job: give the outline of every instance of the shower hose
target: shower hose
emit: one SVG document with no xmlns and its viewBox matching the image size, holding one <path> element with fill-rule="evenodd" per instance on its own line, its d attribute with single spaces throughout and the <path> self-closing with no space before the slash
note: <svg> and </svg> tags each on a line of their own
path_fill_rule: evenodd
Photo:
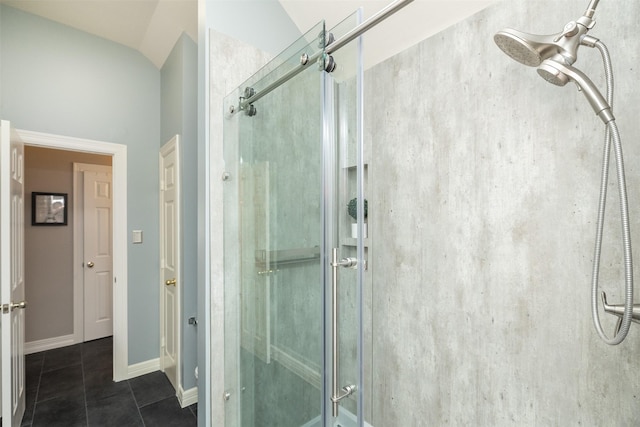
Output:
<svg viewBox="0 0 640 427">
<path fill-rule="evenodd" d="M 621 139 L 615 120 L 610 120 L 606 126 L 603 161 L 598 212 L 597 226 L 592 279 L 591 308 L 594 325 L 599 335 L 606 344 L 613 345 L 619 344 L 626 338 L 632 320 L 633 302 L 633 277 L 632 254 L 626 186 L 624 168 Z M 610 154 L 612 142 L 615 155 L 622 227 L 622 235 L 624 251 L 625 297 L 623 317 L 619 331 L 613 338 L 609 338 L 604 332 L 601 325 L 598 308 L 598 288 L 603 227 L 605 215 L 605 211 L 609 173 Z M 600 52 L 604 62 L 607 91 L 607 102 L 613 108 L 613 75 L 610 57 L 608 50 L 602 42 L 598 41 L 594 45 Z"/>
</svg>

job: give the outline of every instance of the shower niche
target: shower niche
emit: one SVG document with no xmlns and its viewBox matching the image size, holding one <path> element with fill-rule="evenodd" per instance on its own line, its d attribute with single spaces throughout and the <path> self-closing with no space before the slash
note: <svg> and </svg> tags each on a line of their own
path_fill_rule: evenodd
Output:
<svg viewBox="0 0 640 427">
<path fill-rule="evenodd" d="M 344 209 L 341 220 L 342 236 L 341 244 L 347 246 L 356 246 L 357 242 L 358 230 L 359 232 L 357 213 L 357 197 L 349 197 L 354 194 L 357 187 L 357 168 L 354 166 L 348 166 L 343 169 L 345 176 L 344 180 L 348 189 L 354 189 L 351 191 L 347 190 L 343 192 L 344 196 L 341 202 Z M 368 199 L 365 197 L 364 206 L 364 212 L 363 231 L 362 236 L 364 240 L 364 247 L 368 246 L 369 229 L 368 224 Z M 368 178 L 368 165 L 366 162 L 363 166 L 363 185 L 366 193 Z"/>
</svg>

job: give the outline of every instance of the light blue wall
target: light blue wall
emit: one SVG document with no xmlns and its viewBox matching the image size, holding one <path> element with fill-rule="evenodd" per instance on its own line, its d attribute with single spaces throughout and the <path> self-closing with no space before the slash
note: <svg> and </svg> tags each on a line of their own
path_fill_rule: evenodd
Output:
<svg viewBox="0 0 640 427">
<path fill-rule="evenodd" d="M 161 70 L 161 145 L 178 133 L 181 137 L 181 182 L 182 248 L 181 252 L 182 286 L 181 348 L 182 350 L 181 369 L 182 384 L 185 391 L 197 385 L 194 374 L 197 356 L 197 327 L 188 324 L 188 318 L 197 315 L 197 167 L 197 110 L 197 44 L 184 33 L 174 47 Z"/>
<path fill-rule="evenodd" d="M 128 147 L 128 230 L 139 229 L 144 230 L 144 243 L 128 246 L 128 279 L 129 365 L 158 357 L 159 345 L 158 281 L 159 277 L 158 246 L 158 146 L 160 139 L 160 71 L 137 51 L 48 20 L 1 5 L 0 34 L 2 57 L 0 83 L 3 89 L 0 107 L 0 116 L 11 121 L 16 128 L 123 144 Z"/>
</svg>

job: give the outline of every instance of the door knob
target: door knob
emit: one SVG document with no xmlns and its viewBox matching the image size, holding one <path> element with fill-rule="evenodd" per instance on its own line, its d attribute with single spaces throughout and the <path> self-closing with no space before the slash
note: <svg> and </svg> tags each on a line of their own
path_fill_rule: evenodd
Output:
<svg viewBox="0 0 640 427">
<path fill-rule="evenodd" d="M 22 301 L 18 303 L 14 303 L 6 304 L 2 305 L 2 312 L 4 313 L 8 313 L 18 308 L 21 309 L 25 309 L 27 305 L 27 301 Z"/>
<path fill-rule="evenodd" d="M 26 301 L 22 301 L 18 303 L 11 303 L 10 305 L 10 309 L 13 310 L 18 308 L 21 309 L 25 309 L 27 305 L 27 303 Z"/>
<path fill-rule="evenodd" d="M 166 283 L 165 281 L 166 286 L 170 286 L 171 285 L 175 286 L 177 282 L 178 281 L 174 278 L 175 279 L 166 280 Z"/>
<path fill-rule="evenodd" d="M 88 268 L 92 268 L 94 267 L 94 263 L 90 261 L 88 263 L 87 261 L 87 266 Z"/>
</svg>

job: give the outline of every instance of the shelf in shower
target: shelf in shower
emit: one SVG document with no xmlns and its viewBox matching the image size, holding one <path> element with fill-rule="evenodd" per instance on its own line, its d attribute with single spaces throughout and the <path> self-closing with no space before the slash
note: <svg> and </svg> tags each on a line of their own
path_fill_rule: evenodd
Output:
<svg viewBox="0 0 640 427">
<path fill-rule="evenodd" d="M 349 246 L 356 247 L 357 245 L 357 239 L 355 238 L 344 238 L 342 239 L 341 240 L 341 245 L 345 246 Z M 368 238 L 364 238 L 364 247 L 367 248 L 368 246 Z"/>
<path fill-rule="evenodd" d="M 255 259 L 257 268 L 262 271 L 270 271 L 275 270 L 280 267 L 289 267 L 304 263 L 316 261 L 320 259 L 320 248 L 316 246 L 311 248 L 305 248 L 282 250 L 256 250 L 255 255 Z"/>
</svg>

